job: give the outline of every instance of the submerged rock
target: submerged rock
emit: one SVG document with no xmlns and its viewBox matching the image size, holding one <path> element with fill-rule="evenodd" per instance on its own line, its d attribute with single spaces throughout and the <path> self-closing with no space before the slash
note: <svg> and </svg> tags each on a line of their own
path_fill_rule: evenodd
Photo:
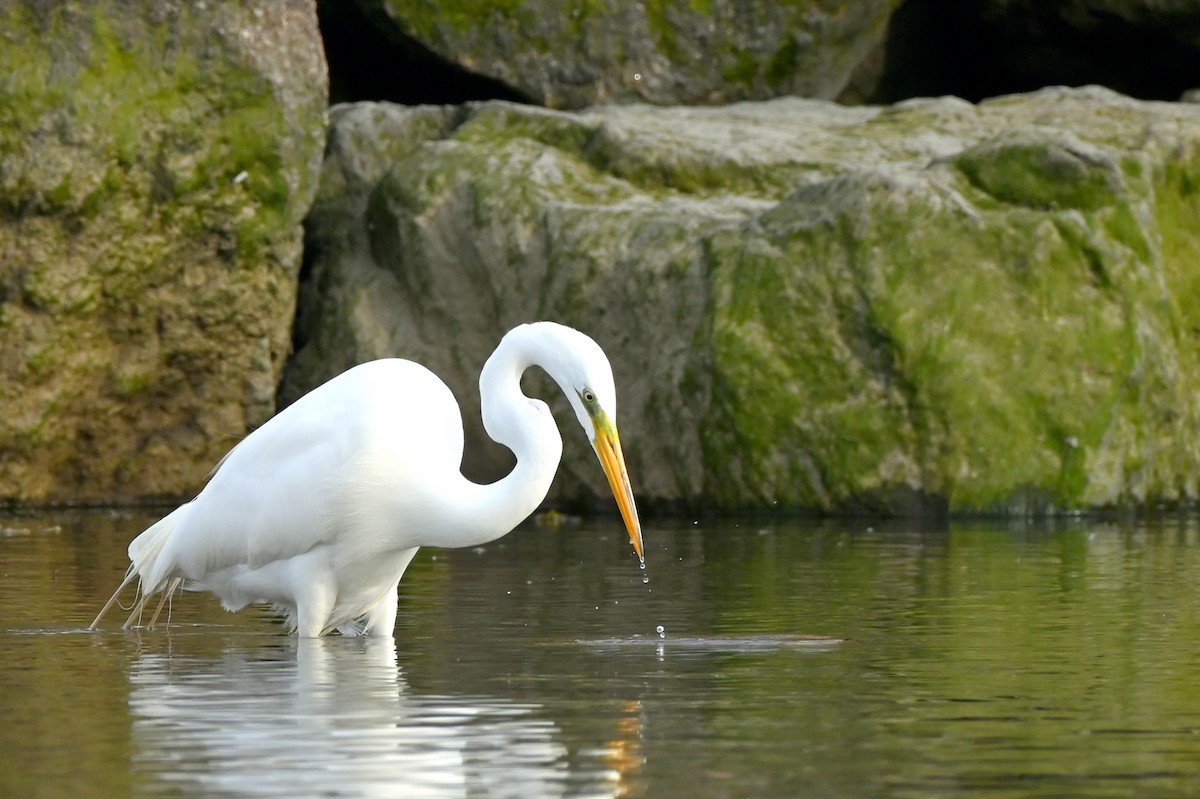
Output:
<svg viewBox="0 0 1200 799">
<path fill-rule="evenodd" d="M 621 403 L 619 417 L 635 487 L 644 498 L 718 508 L 1026 510 L 1194 500 L 1200 456 L 1200 271 L 1200 106 L 1136 102 L 1102 89 L 1052 89 L 973 105 L 949 98 L 913 101 L 889 108 L 846 108 L 819 101 L 788 99 L 710 109 L 625 106 L 569 114 L 494 102 L 454 109 L 367 104 L 335 107 L 320 192 L 309 222 L 315 258 L 302 309 L 301 347 L 289 371 L 285 393 L 291 397 L 359 360 L 394 354 L 419 359 L 445 378 L 465 408 L 469 474 L 494 474 L 506 459 L 479 429 L 476 379 L 483 360 L 506 329 L 520 321 L 553 317 L 591 332 L 613 359 Z M 604 493 L 591 453 L 562 415 L 567 444 L 558 498 Z"/>
<path fill-rule="evenodd" d="M 315 190 L 324 136 L 325 70 L 312 0 L 247 5 L 229 0 L 172 2 L 8 3 L 0 7 L 0 405 L 0 501 L 95 501 L 189 492 L 236 438 L 272 414 L 278 380 L 289 346 L 302 239 L 300 224 Z"/>
</svg>

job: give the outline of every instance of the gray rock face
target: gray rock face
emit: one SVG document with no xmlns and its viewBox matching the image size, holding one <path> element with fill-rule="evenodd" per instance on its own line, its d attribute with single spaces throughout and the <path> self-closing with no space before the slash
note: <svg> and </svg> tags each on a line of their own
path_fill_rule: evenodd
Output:
<svg viewBox="0 0 1200 799">
<path fill-rule="evenodd" d="M 620 397 L 619 420 L 635 488 L 643 498 L 716 508 L 907 509 L 918 506 L 1019 511 L 1196 499 L 1200 447 L 1200 310 L 1200 193 L 1200 107 L 1136 102 L 1104 90 L 1057 89 L 972 105 L 953 99 L 913 101 L 889 108 L 848 108 L 796 98 L 702 110 L 625 106 L 566 114 L 493 102 L 456 109 L 359 105 L 335 107 L 320 192 L 309 222 L 316 259 L 302 308 L 304 340 L 286 380 L 290 397 L 358 361 L 395 354 L 423 361 L 446 380 L 463 406 L 467 427 L 467 473 L 484 477 L 504 468 L 507 457 L 479 429 L 477 371 L 504 331 L 518 322 L 550 317 L 590 331 L 612 358 Z M 605 490 L 592 453 L 563 414 L 566 449 L 558 499 L 600 496 Z"/>
<path fill-rule="evenodd" d="M 256 4 L 212 0 L 203 4 L 184 2 L 7 3 L 0 7 L 0 334 L 0 501 L 96 501 L 191 492 L 230 444 L 273 412 L 276 387 L 288 349 L 302 245 L 300 223 L 313 195 L 324 137 L 326 76 L 312 0 Z"/>
<path fill-rule="evenodd" d="M 883 41 L 889 16 L 900 0 L 795 0 L 767 3 L 733 0 L 691 2 L 606 0 L 600 3 L 479 3 L 468 0 L 432 3 L 415 0 L 358 0 L 379 21 L 466 70 L 505 82 L 541 105 L 570 109 L 602 103 L 712 104 L 790 94 L 824 98 L 835 98 L 846 86 L 855 68 Z"/>
</svg>

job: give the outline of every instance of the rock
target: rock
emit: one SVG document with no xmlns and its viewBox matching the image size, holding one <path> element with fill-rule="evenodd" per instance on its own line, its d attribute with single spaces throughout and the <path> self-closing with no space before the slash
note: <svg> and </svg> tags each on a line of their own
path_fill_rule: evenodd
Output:
<svg viewBox="0 0 1200 799">
<path fill-rule="evenodd" d="M 325 69 L 312 0 L 247 5 L 232 0 L 128 2 L 6 3 L 0 10 L 0 322 L 4 345 L 0 350 L 0 500 L 32 502 L 116 500 L 191 493 L 232 442 L 273 413 L 276 387 L 289 346 L 302 244 L 301 222 L 315 191 L 324 137 Z"/>
<path fill-rule="evenodd" d="M 493 102 L 457 109 L 354 105 L 334 108 L 320 195 L 309 221 L 316 258 L 305 305 L 306 341 L 290 368 L 287 393 L 291 397 L 355 362 L 388 354 L 418 358 L 445 378 L 462 404 L 467 424 L 467 473 L 494 476 L 506 459 L 480 430 L 476 381 L 481 364 L 505 330 L 521 321 L 551 317 L 589 331 L 611 355 L 620 396 L 619 420 L 635 488 L 642 500 L 723 509 L 1030 511 L 1195 500 L 1200 462 L 1200 190 L 1200 107 L 1136 101 L 1093 87 L 1049 90 L 972 105 L 950 97 L 859 109 L 794 98 L 713 109 L 624 106 L 568 114 Z M 567 451 L 554 495 L 560 502 L 604 496 L 603 477 L 560 402 Z"/>
<path fill-rule="evenodd" d="M 890 13 L 900 0 L 857 0 L 833 4 L 813 0 L 767 3 L 733 0 L 729 2 L 615 2 L 562 5 L 556 2 L 488 3 L 465 1 L 433 4 L 406 0 L 357 0 L 374 21 L 409 41 L 407 50 L 426 49 L 467 71 L 506 83 L 538 104 L 559 108 L 576 108 L 602 103 L 711 104 L 792 94 L 824 98 L 835 98 L 848 84 L 854 71 L 882 42 Z M 409 75 L 409 82 L 421 81 L 421 75 Z"/>
</svg>

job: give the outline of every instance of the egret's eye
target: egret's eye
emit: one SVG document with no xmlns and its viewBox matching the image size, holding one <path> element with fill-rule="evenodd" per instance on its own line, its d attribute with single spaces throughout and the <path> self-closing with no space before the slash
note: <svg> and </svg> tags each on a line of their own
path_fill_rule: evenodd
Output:
<svg viewBox="0 0 1200 799">
<path fill-rule="evenodd" d="M 593 391 L 589 389 L 584 389 L 581 395 L 583 401 L 587 404 L 594 404 L 596 401 L 596 397 Z"/>
</svg>

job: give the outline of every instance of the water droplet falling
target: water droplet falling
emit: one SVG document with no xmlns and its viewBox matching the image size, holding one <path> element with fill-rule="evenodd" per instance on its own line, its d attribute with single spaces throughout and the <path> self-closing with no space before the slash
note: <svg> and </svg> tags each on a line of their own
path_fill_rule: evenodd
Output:
<svg viewBox="0 0 1200 799">
<path fill-rule="evenodd" d="M 656 630 L 660 638 L 665 638 L 665 629 L 663 625 L 657 625 Z"/>
</svg>

